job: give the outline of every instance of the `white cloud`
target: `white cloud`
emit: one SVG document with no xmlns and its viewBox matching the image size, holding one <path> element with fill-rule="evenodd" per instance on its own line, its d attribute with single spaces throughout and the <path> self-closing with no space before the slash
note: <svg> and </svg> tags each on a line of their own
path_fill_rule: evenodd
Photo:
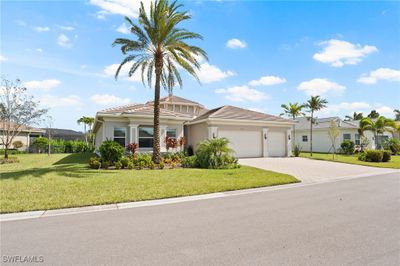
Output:
<svg viewBox="0 0 400 266">
<path fill-rule="evenodd" d="M 346 41 L 340 40 L 332 39 L 327 41 L 321 42 L 320 45 L 324 47 L 323 50 L 313 55 L 314 59 L 320 62 L 329 64 L 334 67 L 341 67 L 347 64 L 356 64 L 360 62 L 364 57 L 371 53 L 379 51 L 375 46 L 374 46 L 355 44 Z"/>
<path fill-rule="evenodd" d="M 60 34 L 57 39 L 57 43 L 61 46 L 64 47 L 71 47 L 72 45 L 72 44 L 69 38 L 64 34 Z"/>
<path fill-rule="evenodd" d="M 57 25 L 58 28 L 62 30 L 68 31 L 72 31 L 76 29 L 75 28 L 71 26 L 67 26 Z"/>
<path fill-rule="evenodd" d="M 128 75 L 129 71 L 133 63 L 133 62 L 130 64 L 128 63 L 124 65 L 121 69 L 119 73 L 119 77 L 118 78 L 132 81 L 137 82 L 142 82 L 141 75 L 141 69 L 137 70 L 130 78 Z M 105 68 L 103 71 L 105 75 L 110 77 L 114 77 L 117 70 L 120 64 L 113 64 L 105 67 Z"/>
<path fill-rule="evenodd" d="M 68 107 L 72 106 L 81 105 L 82 103 L 80 97 L 75 95 L 71 95 L 64 97 L 50 95 L 46 95 L 40 98 L 40 103 L 45 106 L 52 108 L 57 107 Z"/>
<path fill-rule="evenodd" d="M 97 13 L 97 19 L 104 19 L 106 15 L 110 14 L 114 14 L 126 16 L 133 18 L 137 18 L 139 13 L 140 3 L 142 1 L 124 0 L 89 0 L 90 4 L 94 5 L 102 9 L 102 10 Z M 149 7 L 151 0 L 143 0 L 145 8 Z"/>
<path fill-rule="evenodd" d="M 247 46 L 245 42 L 241 40 L 234 38 L 235 39 L 231 39 L 227 41 L 226 45 L 227 47 L 232 49 L 245 48 Z"/>
<path fill-rule="evenodd" d="M 50 31 L 50 28 L 46 26 L 35 26 L 37 27 L 33 27 L 32 29 L 38 32 L 45 32 Z"/>
<path fill-rule="evenodd" d="M 225 98 L 231 101 L 238 102 L 248 101 L 255 102 L 261 101 L 269 98 L 269 95 L 268 95 L 261 91 L 254 89 L 248 87 L 248 86 L 244 85 L 242 86 L 237 86 L 225 89 L 217 89 L 215 92 L 219 94 L 225 94 Z"/>
<path fill-rule="evenodd" d="M 43 51 L 43 49 L 39 48 L 37 48 L 36 51 L 40 53 L 44 52 Z"/>
<path fill-rule="evenodd" d="M 249 82 L 249 85 L 254 86 L 259 86 L 263 85 L 264 86 L 268 86 L 285 83 L 287 79 L 275 76 L 264 76 L 257 80 L 253 80 Z"/>
<path fill-rule="evenodd" d="M 118 32 L 125 34 L 129 34 L 130 32 L 130 30 L 125 23 L 123 23 L 115 30 Z"/>
<path fill-rule="evenodd" d="M 208 63 L 202 63 L 200 66 L 200 70 L 197 71 L 197 74 L 201 82 L 206 83 L 210 83 L 222 80 L 228 77 L 236 75 L 235 73 L 229 70 L 225 71 L 224 71 L 220 69 L 216 66 L 215 65 L 211 65 Z"/>
<path fill-rule="evenodd" d="M 62 82 L 56 79 L 46 79 L 48 80 L 44 80 L 38 81 L 40 80 L 35 80 L 29 81 L 24 83 L 24 86 L 28 89 L 40 89 L 46 91 L 47 91 L 56 87 L 60 85 L 61 83 Z"/>
<path fill-rule="evenodd" d="M 4 62 L 8 60 L 8 58 L 6 56 L 2 55 L 0 55 L 0 62 Z"/>
<path fill-rule="evenodd" d="M 393 112 L 394 110 L 394 109 L 388 106 L 381 106 L 375 109 L 379 114 L 383 116 L 391 117 L 395 114 Z"/>
<path fill-rule="evenodd" d="M 359 112 L 363 110 L 366 110 L 371 108 L 370 104 L 369 104 L 365 102 L 350 102 L 352 103 L 346 102 L 341 102 L 343 103 L 335 104 L 328 104 L 327 109 L 326 107 L 325 113 L 336 113 L 344 110 L 350 112 L 348 113 L 355 112 Z"/>
<path fill-rule="evenodd" d="M 330 81 L 326 79 L 317 78 L 311 80 L 300 83 L 297 89 L 304 92 L 308 95 L 313 95 L 311 96 L 319 95 L 323 95 L 329 93 L 327 92 L 332 92 L 337 94 L 341 94 L 346 88 L 345 87 L 334 82 Z"/>
<path fill-rule="evenodd" d="M 131 101 L 130 100 L 129 98 L 121 98 L 113 95 L 103 94 L 97 94 L 90 97 L 90 99 L 95 103 L 101 105 L 122 105 L 127 104 Z"/>
<path fill-rule="evenodd" d="M 363 74 L 357 81 L 357 82 L 367 84 L 374 84 L 376 83 L 380 80 L 393 81 L 400 81 L 400 70 L 398 70 L 387 68 L 380 68 L 373 71 L 372 71 L 368 74 Z"/>
</svg>

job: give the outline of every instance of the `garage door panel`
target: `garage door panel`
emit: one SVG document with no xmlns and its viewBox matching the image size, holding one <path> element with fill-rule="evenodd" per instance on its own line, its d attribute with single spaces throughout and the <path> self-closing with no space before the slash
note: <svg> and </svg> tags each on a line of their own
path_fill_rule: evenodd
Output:
<svg viewBox="0 0 400 266">
<path fill-rule="evenodd" d="M 230 130 L 228 131 L 219 131 L 219 137 L 223 137 L 228 138 L 230 142 L 229 146 L 235 151 L 236 156 L 240 158 L 251 157 L 262 157 L 262 136 L 261 131 L 234 131 Z"/>
<path fill-rule="evenodd" d="M 268 140 L 267 144 L 268 156 L 273 157 L 282 157 L 286 155 L 286 136 L 285 132 L 277 131 L 270 131 L 268 134 Z"/>
</svg>

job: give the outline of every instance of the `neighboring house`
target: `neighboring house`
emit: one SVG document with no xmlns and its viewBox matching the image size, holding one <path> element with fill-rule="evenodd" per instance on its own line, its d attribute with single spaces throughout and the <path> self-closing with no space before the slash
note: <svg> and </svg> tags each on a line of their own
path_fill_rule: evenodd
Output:
<svg viewBox="0 0 400 266">
<path fill-rule="evenodd" d="M 291 131 L 294 121 L 279 117 L 232 106 L 224 106 L 209 110 L 199 103 L 175 96 L 168 96 L 160 100 L 160 133 L 161 151 L 166 152 L 165 137 L 177 138 L 184 137 L 186 141 L 186 146 L 191 145 L 195 151 L 198 143 L 204 140 L 219 137 L 225 137 L 229 139 L 237 157 L 291 156 Z M 153 147 L 153 101 L 142 104 L 133 104 L 104 110 L 97 113 L 93 130 L 96 135 L 96 148 L 98 149 L 102 142 L 107 139 L 111 139 L 125 146 L 129 143 L 139 143 L 139 151 L 151 151 Z"/>
<path fill-rule="evenodd" d="M 357 145 L 361 145 L 361 137 L 358 130 L 360 121 L 345 121 L 338 117 L 329 117 L 327 118 L 317 118 L 313 126 L 313 151 L 318 152 L 333 152 L 332 143 L 329 137 L 329 131 L 331 120 L 335 121 L 340 132 L 335 144 L 336 149 L 340 149 L 340 144 L 345 140 L 353 141 Z M 296 136 L 295 144 L 300 146 L 302 151 L 310 151 L 310 120 L 304 117 L 295 119 L 299 122 L 295 124 Z M 375 149 L 375 139 L 372 131 L 364 131 L 364 135 L 368 140 L 368 148 Z M 377 144 L 381 144 L 386 139 L 393 137 L 392 132 L 385 132 L 382 136 L 378 136 Z"/>
<path fill-rule="evenodd" d="M 19 148 L 19 150 L 24 151 L 29 151 L 29 149 L 31 145 L 37 137 L 40 137 L 44 135 L 45 131 L 42 129 L 32 127 L 24 125 L 22 125 L 21 128 L 21 132 L 16 136 L 14 138 L 12 142 L 13 143 L 16 141 L 21 141 L 23 145 L 23 147 Z M 4 149 L 5 148 L 2 144 L 1 140 L 4 136 L 4 133 L 2 129 L 3 123 L 0 123 L 0 149 Z M 16 126 L 12 124 L 10 128 L 16 127 Z M 10 149 L 14 148 L 12 144 L 11 145 Z"/>
<path fill-rule="evenodd" d="M 51 132 L 51 139 L 62 140 L 85 140 L 85 136 L 84 133 L 81 132 L 68 129 L 51 128 L 50 130 Z M 42 128 L 45 132 L 44 136 L 47 137 L 48 137 L 49 128 Z"/>
</svg>

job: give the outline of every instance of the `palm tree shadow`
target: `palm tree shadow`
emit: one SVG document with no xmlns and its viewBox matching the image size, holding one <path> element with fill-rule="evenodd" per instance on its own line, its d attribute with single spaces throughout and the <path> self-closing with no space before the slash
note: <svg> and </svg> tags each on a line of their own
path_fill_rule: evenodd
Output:
<svg viewBox="0 0 400 266">
<path fill-rule="evenodd" d="M 8 172 L 0 174 L 0 180 L 11 179 L 17 180 L 24 177 L 29 176 L 40 178 L 49 173 L 56 173 L 61 176 L 67 177 L 80 178 L 87 178 L 89 172 L 94 170 L 89 169 L 87 163 L 92 154 L 71 154 L 54 163 L 50 167 L 38 168 L 34 168 L 26 169 L 18 171 Z M 99 171 L 98 174 L 102 174 Z"/>
</svg>

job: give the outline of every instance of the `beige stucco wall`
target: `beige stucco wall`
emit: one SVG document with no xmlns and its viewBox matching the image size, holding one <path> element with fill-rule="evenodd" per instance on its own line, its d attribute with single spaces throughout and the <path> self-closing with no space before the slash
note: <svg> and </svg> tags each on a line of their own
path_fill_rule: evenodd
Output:
<svg viewBox="0 0 400 266">
<path fill-rule="evenodd" d="M 29 134 L 26 132 L 22 132 L 18 134 L 20 135 L 15 136 L 12 142 L 13 144 L 16 141 L 21 141 L 23 143 L 23 147 L 18 150 L 23 151 L 24 151 L 28 150 L 29 146 Z M 0 144 L 0 148 L 3 149 L 4 147 L 4 145 Z M 12 144 L 10 148 L 14 148 Z M 0 138 L 4 137 L 2 136 L 2 134 Z M 1 140 L 0 142 L 1 144 Z"/>
<path fill-rule="evenodd" d="M 192 147 L 195 152 L 197 148 L 197 144 L 202 141 L 208 139 L 208 126 L 205 122 L 197 124 L 187 126 L 188 130 L 187 129 L 188 135 L 187 137 L 186 135 L 187 140 L 187 144 L 192 146 Z"/>
</svg>

